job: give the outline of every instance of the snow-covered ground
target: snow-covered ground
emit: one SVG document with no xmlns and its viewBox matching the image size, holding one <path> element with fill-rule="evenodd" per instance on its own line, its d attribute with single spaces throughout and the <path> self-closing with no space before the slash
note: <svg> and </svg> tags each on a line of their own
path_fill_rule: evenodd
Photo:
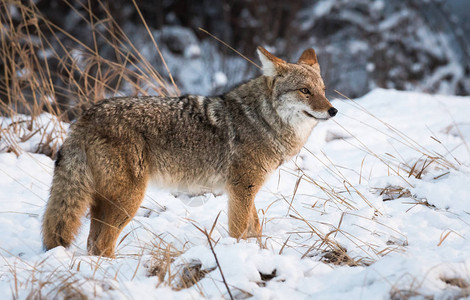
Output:
<svg viewBox="0 0 470 300">
<path fill-rule="evenodd" d="M 398 299 L 416 296 L 433 296 L 437 299 L 470 297 L 470 97 L 437 96 L 389 90 L 374 90 L 358 101 L 332 100 L 339 113 L 334 119 L 319 124 L 300 154 L 273 174 L 256 199 L 256 205 L 263 224 L 263 237 L 258 241 L 254 239 L 237 241 L 227 235 L 227 196 L 208 195 L 193 197 L 177 195 L 151 186 L 137 215 L 122 233 L 115 260 L 87 256 L 86 247 L 89 219 L 83 217 L 83 227 L 71 249 L 57 248 L 47 252 L 42 250 L 40 227 L 53 171 L 53 161 L 45 155 L 24 152 L 18 157 L 12 153 L 0 153 L 0 299 L 80 297 L 114 299 L 169 299 L 230 298 L 227 287 L 234 298 L 279 299 Z M 190 275 L 202 277 L 194 286 L 187 287 Z M 212 230 L 211 235 L 212 252 L 207 238 L 200 229 Z"/>
</svg>

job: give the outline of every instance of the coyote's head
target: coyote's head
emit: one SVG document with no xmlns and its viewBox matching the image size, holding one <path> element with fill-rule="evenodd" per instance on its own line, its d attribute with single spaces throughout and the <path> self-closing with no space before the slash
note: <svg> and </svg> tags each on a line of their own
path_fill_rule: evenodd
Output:
<svg viewBox="0 0 470 300">
<path fill-rule="evenodd" d="M 320 73 L 320 69 L 315 52 L 312 48 L 305 50 L 296 64 L 288 63 L 270 53 L 262 47 L 258 47 L 258 52 L 262 65 L 263 74 L 267 77 L 268 85 L 272 92 L 272 99 L 275 107 L 281 117 L 289 122 L 296 122 L 305 119 L 313 118 L 317 120 L 326 120 L 336 115 L 337 111 L 328 100 L 325 95 L 325 87 Z"/>
</svg>

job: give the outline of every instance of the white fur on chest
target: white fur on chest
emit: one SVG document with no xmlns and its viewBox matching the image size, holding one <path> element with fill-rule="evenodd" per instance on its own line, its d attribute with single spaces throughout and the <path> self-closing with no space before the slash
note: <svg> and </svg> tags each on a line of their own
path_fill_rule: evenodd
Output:
<svg viewBox="0 0 470 300">
<path fill-rule="evenodd" d="M 306 142 L 306 141 L 314 127 L 318 124 L 318 120 L 306 115 L 303 110 L 304 106 L 301 104 L 294 104 L 287 106 L 282 106 L 278 108 L 278 113 L 282 120 L 293 128 L 297 137 L 302 143 Z"/>
</svg>

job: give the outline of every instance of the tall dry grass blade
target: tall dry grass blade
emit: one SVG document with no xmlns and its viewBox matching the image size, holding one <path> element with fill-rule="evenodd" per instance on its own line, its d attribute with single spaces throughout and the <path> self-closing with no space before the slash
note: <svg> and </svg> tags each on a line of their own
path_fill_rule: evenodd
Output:
<svg viewBox="0 0 470 300">
<path fill-rule="evenodd" d="M 132 0 L 133 3 L 136 10 L 150 37 L 165 67 L 167 71 L 171 81 L 174 87 L 177 92 L 177 94 L 179 90 L 167 65 L 165 59 L 164 59 L 159 47 L 158 46 L 143 16 L 135 0 Z"/>
<path fill-rule="evenodd" d="M 199 26 L 198 30 L 202 31 L 227 47 L 249 62 L 255 66 L 259 69 L 261 69 L 261 66 L 260 66 L 254 62 L 238 51 L 229 45 L 225 42 L 220 39 L 206 30 L 200 27 Z"/>
</svg>

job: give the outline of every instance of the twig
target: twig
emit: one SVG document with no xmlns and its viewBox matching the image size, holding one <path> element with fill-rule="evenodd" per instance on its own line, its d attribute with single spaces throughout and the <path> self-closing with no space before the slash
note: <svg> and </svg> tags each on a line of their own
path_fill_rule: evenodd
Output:
<svg viewBox="0 0 470 300">
<path fill-rule="evenodd" d="M 204 230 L 204 234 L 206 235 L 210 248 L 214 257 L 218 268 L 222 278 L 224 284 L 226 288 L 231 300 L 233 300 L 234 299 L 229 288 L 225 278 L 223 272 L 221 268 L 217 257 L 212 244 L 211 239 L 207 231 L 208 230 Z"/>
</svg>

